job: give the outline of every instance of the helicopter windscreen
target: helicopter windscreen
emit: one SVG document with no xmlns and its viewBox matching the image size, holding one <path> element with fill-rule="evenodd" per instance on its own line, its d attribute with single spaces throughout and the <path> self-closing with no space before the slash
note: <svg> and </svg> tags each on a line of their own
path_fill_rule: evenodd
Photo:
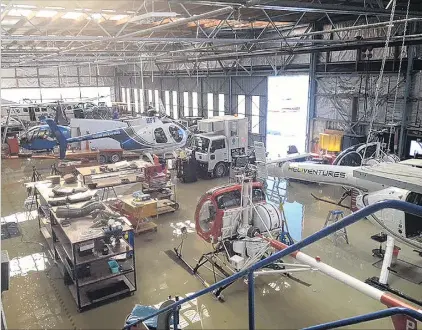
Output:
<svg viewBox="0 0 422 330">
<path fill-rule="evenodd" d="M 169 129 L 170 134 L 174 140 L 178 143 L 182 141 L 183 139 L 183 133 L 181 129 L 173 125 L 171 125 L 170 124 Z"/>
</svg>

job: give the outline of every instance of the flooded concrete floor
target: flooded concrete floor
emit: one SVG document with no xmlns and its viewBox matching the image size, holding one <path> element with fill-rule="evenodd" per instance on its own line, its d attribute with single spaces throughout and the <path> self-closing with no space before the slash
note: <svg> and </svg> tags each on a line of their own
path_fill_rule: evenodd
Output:
<svg viewBox="0 0 422 330">
<path fill-rule="evenodd" d="M 12 261 L 12 274 L 9 291 L 3 293 L 2 298 L 8 327 L 12 329 L 52 328 L 57 329 L 114 329 L 123 327 L 125 319 L 135 304 L 154 305 L 164 301 L 170 295 L 186 296 L 203 288 L 201 283 L 168 257 L 164 252 L 178 245 L 180 240 L 175 234 L 180 223 L 193 224 L 193 214 L 200 195 L 208 189 L 227 180 L 213 180 L 177 185 L 177 196 L 181 207 L 178 212 L 161 216 L 157 219 L 158 232 L 139 235 L 135 240 L 138 289 L 133 296 L 78 314 L 75 303 L 45 247 L 44 239 L 39 232 L 37 220 L 24 221 L 23 202 L 27 196 L 23 183 L 31 179 L 33 164 L 37 167 L 45 178 L 53 161 L 8 160 L 2 162 L 2 189 L 1 216 L 8 221 L 17 216 L 23 236 L 2 241 L 2 249 L 7 250 Z M 256 279 L 256 328 L 295 329 L 382 309 L 383 305 L 344 285 L 316 272 L 295 275 L 300 279 L 311 284 L 310 288 L 282 276 L 266 276 Z M 367 221 L 362 221 L 347 228 L 350 245 L 343 243 L 334 244 L 331 240 L 325 239 L 303 250 L 313 256 L 320 256 L 323 261 L 362 280 L 379 274 L 379 270 L 372 265 L 376 260 L 370 253 L 378 245 L 368 237 L 380 231 Z M 181 311 L 181 325 L 186 328 L 231 329 L 248 328 L 247 285 L 239 280 L 225 291 L 226 303 L 217 302 L 210 294 L 201 297 L 183 307 Z M 315 201 L 310 197 L 311 192 L 328 196 L 339 192 L 336 188 L 292 183 L 288 192 L 288 202 L 295 201 L 304 205 L 303 238 L 322 228 L 327 214 L 335 206 Z M 191 231 L 185 242 L 184 253 L 187 260 L 193 264 L 195 259 L 212 248 Z M 406 281 L 392 274 L 389 281 L 392 286 L 418 299 L 422 299 L 421 286 Z M 390 318 L 358 325 L 362 329 L 392 329 Z M 399 258 L 422 265 L 422 261 L 408 248 L 403 246 Z M 212 274 L 205 270 L 201 273 L 210 283 L 213 279 Z"/>
</svg>

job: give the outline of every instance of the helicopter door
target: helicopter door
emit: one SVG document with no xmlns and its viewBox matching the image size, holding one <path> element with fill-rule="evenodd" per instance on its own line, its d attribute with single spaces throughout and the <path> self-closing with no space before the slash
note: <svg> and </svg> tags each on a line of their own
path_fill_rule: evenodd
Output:
<svg viewBox="0 0 422 330">
<path fill-rule="evenodd" d="M 221 231 L 223 211 L 218 210 L 216 203 L 212 196 L 206 193 L 201 199 L 196 209 L 195 214 L 195 225 L 198 235 L 202 237 L 205 241 L 209 242 L 213 242 L 217 240 L 221 235 Z"/>
<path fill-rule="evenodd" d="M 213 140 L 210 147 L 209 152 L 210 153 L 208 169 L 213 170 L 218 162 L 228 162 L 228 154 L 226 146 L 225 139 L 220 139 L 216 140 Z"/>
<path fill-rule="evenodd" d="M 407 238 L 411 238 L 418 239 L 422 241 L 422 217 L 408 213 L 405 213 L 405 234 Z M 422 206 L 422 194 L 416 193 L 411 191 L 406 198 L 406 202 L 412 203 L 417 205 Z"/>
<path fill-rule="evenodd" d="M 168 142 L 167 137 L 162 127 L 159 127 L 154 130 L 154 139 L 156 143 L 161 144 L 166 143 Z"/>
</svg>

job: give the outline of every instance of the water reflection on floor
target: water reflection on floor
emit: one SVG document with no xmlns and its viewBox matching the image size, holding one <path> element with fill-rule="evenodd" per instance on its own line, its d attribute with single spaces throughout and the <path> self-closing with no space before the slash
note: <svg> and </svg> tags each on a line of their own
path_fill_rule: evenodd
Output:
<svg viewBox="0 0 422 330">
<path fill-rule="evenodd" d="M 1 214 L 5 222 L 17 217 L 23 236 L 2 241 L 2 249 L 8 250 L 11 261 L 10 290 L 3 293 L 2 298 L 9 329 L 51 328 L 60 329 L 116 329 L 122 327 L 127 316 L 136 304 L 154 306 L 172 296 L 184 297 L 203 288 L 199 280 L 191 275 L 166 255 L 165 251 L 171 250 L 180 243 L 181 228 L 187 227 L 187 234 L 184 243 L 184 256 L 192 265 L 203 253 L 211 251 L 212 247 L 197 236 L 194 230 L 193 216 L 199 197 L 207 190 L 226 181 L 226 179 L 200 181 L 190 184 L 177 184 L 177 194 L 180 208 L 177 212 L 161 216 L 157 219 L 158 231 L 145 234 L 135 237 L 135 251 L 138 289 L 133 296 L 81 313 L 77 312 L 75 303 L 48 253 L 36 220 L 25 221 L 23 207 L 26 196 L 22 178 L 30 178 L 33 162 L 24 160 L 13 160 L 13 162 L 2 161 L 2 197 Z M 296 275 L 301 280 L 310 283 L 310 288 L 284 277 L 273 275 L 258 277 L 256 281 L 256 322 L 258 328 L 275 329 L 294 329 L 374 311 L 383 308 L 381 304 L 317 272 L 307 272 Z M 217 302 L 211 295 L 205 295 L 183 306 L 181 324 L 184 328 L 223 329 L 238 329 L 247 328 L 247 287 L 243 281 L 237 281 L 225 291 L 226 303 Z M 335 245 L 329 240 L 323 240 L 305 249 L 311 256 L 320 256 L 323 261 L 363 280 L 371 276 L 379 275 L 379 270 L 371 265 L 375 260 L 370 251 L 378 245 L 370 240 L 369 236 L 380 231 L 366 220 L 348 227 L 349 245 L 341 244 Z M 333 206 L 312 200 L 311 193 L 329 197 L 342 192 L 337 188 L 291 183 L 285 202 L 285 210 L 290 232 L 306 237 L 322 228 L 328 212 Z M 422 300 L 421 287 L 391 275 L 391 286 Z M 392 329 L 391 321 L 386 319 L 359 325 L 363 329 Z M 416 255 L 409 249 L 402 245 L 401 259 L 416 260 Z M 50 163 L 36 161 L 43 175 L 48 175 Z M 204 269 L 203 276 L 209 282 L 213 281 L 213 275 Z M 304 218 L 299 216 L 304 210 Z"/>
</svg>

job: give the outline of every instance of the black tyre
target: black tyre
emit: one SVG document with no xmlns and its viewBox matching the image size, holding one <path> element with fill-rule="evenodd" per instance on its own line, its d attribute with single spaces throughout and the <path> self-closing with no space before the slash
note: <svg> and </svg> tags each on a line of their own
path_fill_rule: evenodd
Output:
<svg viewBox="0 0 422 330">
<path fill-rule="evenodd" d="M 120 161 L 121 159 L 121 155 L 118 153 L 114 153 L 110 158 L 112 163 L 115 163 Z"/>
<path fill-rule="evenodd" d="M 214 177 L 219 178 L 225 176 L 227 172 L 227 166 L 223 163 L 221 162 L 216 165 L 214 169 Z"/>
<path fill-rule="evenodd" d="M 99 163 L 102 164 L 106 164 L 107 162 L 107 156 L 103 154 L 100 154 L 99 157 Z"/>
</svg>

